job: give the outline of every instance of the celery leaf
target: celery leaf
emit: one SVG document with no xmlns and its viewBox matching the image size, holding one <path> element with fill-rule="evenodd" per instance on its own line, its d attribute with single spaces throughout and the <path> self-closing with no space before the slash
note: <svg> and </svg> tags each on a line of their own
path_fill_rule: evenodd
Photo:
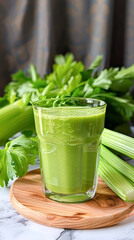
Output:
<svg viewBox="0 0 134 240">
<path fill-rule="evenodd" d="M 103 55 L 98 55 L 95 59 L 91 64 L 89 69 L 92 69 L 93 70 L 101 65 L 103 59 Z"/>
<path fill-rule="evenodd" d="M 107 90 L 109 89 L 111 85 L 113 80 L 114 80 L 114 78 L 118 72 L 118 68 L 112 69 L 114 68 L 110 68 L 109 70 L 106 69 L 101 72 L 99 76 L 99 77 L 96 78 L 93 83 L 93 87 L 99 87 L 103 89 Z"/>
<path fill-rule="evenodd" d="M 124 79 L 122 78 L 130 79 L 134 79 L 134 63 L 133 65 L 127 68 L 125 68 L 123 67 L 118 73 L 115 78 L 118 79 Z"/>
<path fill-rule="evenodd" d="M 38 151 L 36 138 L 27 138 L 26 136 L 22 135 L 17 138 L 7 143 L 5 149 L 1 149 L 0 152 L 0 186 L 4 187 L 4 182 L 7 186 L 9 179 L 13 179 L 13 177 L 20 177 L 26 174 L 28 169 L 28 165 L 31 164 L 35 164 L 35 160 L 37 156 Z"/>
</svg>

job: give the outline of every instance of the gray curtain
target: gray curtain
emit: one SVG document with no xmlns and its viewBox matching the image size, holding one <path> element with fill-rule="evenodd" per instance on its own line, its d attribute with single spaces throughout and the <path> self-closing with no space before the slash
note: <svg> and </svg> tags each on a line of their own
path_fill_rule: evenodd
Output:
<svg viewBox="0 0 134 240">
<path fill-rule="evenodd" d="M 134 0 L 4 0 L 0 0 L 0 94 L 2 95 L 4 87 L 10 80 L 10 75 L 19 69 L 27 70 L 30 63 L 34 63 L 37 67 L 39 73 L 42 75 L 51 71 L 51 67 L 55 54 L 60 53 L 73 52 L 77 60 L 82 60 L 87 67 L 98 54 L 103 54 L 104 56 L 103 67 L 116 66 L 128 66 L 134 63 Z"/>
</svg>

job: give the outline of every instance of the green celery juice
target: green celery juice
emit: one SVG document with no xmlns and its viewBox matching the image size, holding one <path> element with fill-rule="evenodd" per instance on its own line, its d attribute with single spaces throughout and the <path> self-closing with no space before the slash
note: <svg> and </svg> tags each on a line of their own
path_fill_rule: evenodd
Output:
<svg viewBox="0 0 134 240">
<path fill-rule="evenodd" d="M 99 157 L 100 147 L 100 141 L 102 132 L 104 127 L 105 109 L 98 108 L 82 107 L 57 107 L 51 111 L 52 108 L 36 108 L 35 106 L 34 111 L 36 129 L 39 141 L 40 164 L 41 168 L 42 182 L 45 183 L 45 188 L 53 193 L 67 195 L 78 194 L 87 192 L 95 187 L 97 179 L 97 170 Z"/>
</svg>

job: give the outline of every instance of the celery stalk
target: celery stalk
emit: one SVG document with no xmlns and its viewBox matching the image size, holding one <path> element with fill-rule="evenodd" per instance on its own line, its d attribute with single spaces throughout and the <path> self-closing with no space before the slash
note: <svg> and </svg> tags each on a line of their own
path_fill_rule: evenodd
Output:
<svg viewBox="0 0 134 240">
<path fill-rule="evenodd" d="M 1 146 L 5 144 L 5 143 L 8 139 L 9 138 L 18 132 L 19 132 L 25 129 L 33 129 L 34 127 L 34 122 L 33 111 L 32 106 L 28 106 L 24 108 L 22 104 L 20 107 L 20 101 L 19 104 L 12 104 L 2 108 L 1 110 L 0 108 L 0 144 Z"/>
<path fill-rule="evenodd" d="M 23 104 L 23 100 L 21 99 L 12 104 L 10 104 L 0 109 L 0 128 L 2 124 L 6 122 L 7 122 L 7 118 L 9 120 L 15 117 L 19 114 L 21 113 Z"/>
<path fill-rule="evenodd" d="M 101 147 L 101 157 L 113 167 L 120 172 L 125 176 L 130 179 L 130 180 L 134 182 L 134 167 L 129 164 L 120 158 L 105 147 L 102 144 Z"/>
<path fill-rule="evenodd" d="M 102 144 L 103 144 L 108 147 L 113 149 L 133 159 L 134 159 L 134 139 L 130 137 L 123 134 L 118 133 L 114 131 L 106 129 L 104 129 L 102 136 Z"/>
<path fill-rule="evenodd" d="M 50 82 L 44 89 L 42 93 L 42 96 L 46 96 L 49 92 L 50 90 L 54 89 L 55 85 L 53 82 Z"/>
<path fill-rule="evenodd" d="M 114 168 L 109 164 L 101 157 L 100 159 L 99 168 L 99 174 L 100 176 L 105 182 L 119 197 L 125 201 L 132 202 L 134 201 L 134 188 L 133 186 L 127 178 Z"/>
</svg>

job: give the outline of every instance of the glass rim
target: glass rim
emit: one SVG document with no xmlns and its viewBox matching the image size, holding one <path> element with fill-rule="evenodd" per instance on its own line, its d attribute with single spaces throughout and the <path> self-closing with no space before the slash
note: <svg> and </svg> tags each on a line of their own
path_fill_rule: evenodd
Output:
<svg viewBox="0 0 134 240">
<path fill-rule="evenodd" d="M 91 98 L 75 97 L 66 97 L 64 98 L 47 98 L 42 100 L 38 100 L 34 102 L 32 102 L 32 106 L 35 108 L 40 109 L 46 109 L 44 110 L 52 109 L 50 110 L 58 109 L 63 108 L 61 109 L 65 108 L 65 109 L 69 107 L 70 108 L 89 108 L 88 105 L 89 104 L 96 101 L 97 102 L 102 104 L 103 105 L 95 106 L 91 106 L 90 109 L 105 108 L 107 105 L 108 104 L 104 101 L 99 99 Z M 39 103 L 45 102 L 49 100 L 55 100 L 53 101 L 60 100 L 69 100 L 67 99 L 80 100 L 84 100 L 82 101 L 86 100 L 87 102 L 87 106 L 58 106 L 54 107 L 54 106 L 47 107 L 39 106 Z"/>
</svg>

